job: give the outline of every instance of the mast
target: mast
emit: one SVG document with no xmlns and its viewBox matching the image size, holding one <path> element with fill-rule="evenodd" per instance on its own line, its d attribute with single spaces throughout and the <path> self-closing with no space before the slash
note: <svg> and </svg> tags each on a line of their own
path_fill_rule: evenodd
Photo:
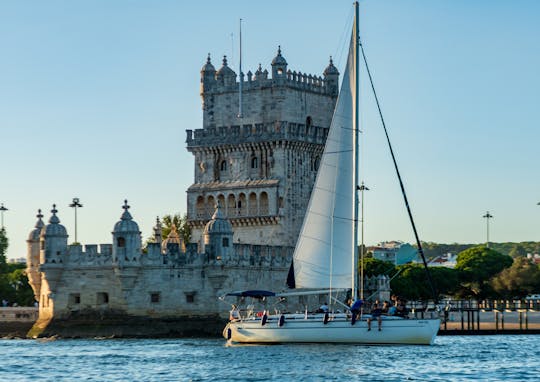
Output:
<svg viewBox="0 0 540 382">
<path fill-rule="evenodd" d="M 358 152 L 359 150 L 359 104 L 358 100 L 359 88 L 359 2 L 355 1 L 354 40 L 354 81 L 355 81 L 353 97 L 354 109 L 353 132 L 353 151 L 354 161 L 353 181 L 352 183 L 354 196 L 353 201 L 353 231 L 352 276 L 352 289 L 351 298 L 356 300 L 358 289 L 358 204 L 358 190 L 359 168 Z"/>
<path fill-rule="evenodd" d="M 240 19 L 239 22 L 239 105 L 238 118 L 243 118 L 242 99 L 243 82 L 242 63 L 242 19 Z"/>
</svg>

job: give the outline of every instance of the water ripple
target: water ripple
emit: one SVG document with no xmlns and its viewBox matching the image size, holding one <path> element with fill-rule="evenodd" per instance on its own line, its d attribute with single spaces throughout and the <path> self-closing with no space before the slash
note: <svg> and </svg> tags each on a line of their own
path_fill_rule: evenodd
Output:
<svg viewBox="0 0 540 382">
<path fill-rule="evenodd" d="M 537 336 L 457 336 L 437 338 L 435 346 L 387 346 L 333 345 L 316 344 L 310 345 L 227 346 L 223 340 L 196 339 L 138 340 L 60 340 L 43 342 L 30 340 L 0 340 L 2 359 L 0 367 L 0 381 L 14 382 L 39 380 L 44 381 L 150 381 L 248 381 L 287 380 L 302 381 L 352 380 L 381 381 L 536 381 L 540 379 L 540 353 Z"/>
</svg>

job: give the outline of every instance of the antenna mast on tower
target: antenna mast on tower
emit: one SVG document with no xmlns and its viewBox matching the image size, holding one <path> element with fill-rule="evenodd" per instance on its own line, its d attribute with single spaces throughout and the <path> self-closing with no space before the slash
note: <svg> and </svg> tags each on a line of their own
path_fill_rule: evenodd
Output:
<svg viewBox="0 0 540 382">
<path fill-rule="evenodd" d="M 242 65 L 242 19 L 240 19 L 239 22 L 239 105 L 238 118 L 243 118 L 242 97 L 243 80 Z"/>
</svg>

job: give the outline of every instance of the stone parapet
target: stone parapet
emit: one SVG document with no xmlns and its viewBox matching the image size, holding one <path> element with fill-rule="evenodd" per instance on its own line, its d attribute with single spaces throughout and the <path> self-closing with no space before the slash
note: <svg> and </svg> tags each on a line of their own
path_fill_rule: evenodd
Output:
<svg viewBox="0 0 540 382">
<path fill-rule="evenodd" d="M 328 132 L 328 128 L 316 126 L 307 126 L 303 124 L 292 123 L 285 121 L 277 121 L 272 124 L 250 124 L 239 126 L 225 126 L 191 130 L 186 130 L 187 134 L 186 142 L 189 150 L 192 151 L 196 148 L 223 146 L 229 145 L 240 149 L 239 145 L 243 143 L 250 143 L 280 141 L 284 140 L 310 143 L 318 145 L 324 145 Z"/>
</svg>

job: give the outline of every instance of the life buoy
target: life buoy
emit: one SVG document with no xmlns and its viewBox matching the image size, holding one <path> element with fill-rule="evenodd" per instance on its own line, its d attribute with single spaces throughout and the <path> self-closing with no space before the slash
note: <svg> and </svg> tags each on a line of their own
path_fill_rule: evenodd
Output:
<svg viewBox="0 0 540 382">
<path fill-rule="evenodd" d="M 282 314 L 279 319 L 278 324 L 279 327 L 283 326 L 285 321 L 285 318 L 283 314 Z"/>
<path fill-rule="evenodd" d="M 261 326 L 264 326 L 266 324 L 268 317 L 266 313 L 264 314 L 263 314 L 261 322 Z"/>
<path fill-rule="evenodd" d="M 327 311 L 324 315 L 323 323 L 326 325 L 328 323 L 329 319 L 329 314 Z"/>
<path fill-rule="evenodd" d="M 261 317 L 265 314 L 263 313 L 265 312 L 261 311 L 256 313 L 257 317 Z"/>
</svg>

